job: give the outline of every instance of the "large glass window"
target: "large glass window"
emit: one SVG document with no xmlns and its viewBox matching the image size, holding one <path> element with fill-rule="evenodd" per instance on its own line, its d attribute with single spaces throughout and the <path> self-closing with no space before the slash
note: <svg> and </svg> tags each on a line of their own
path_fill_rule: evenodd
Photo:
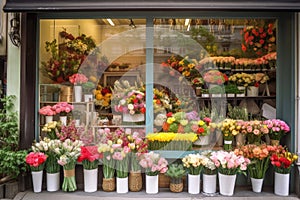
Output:
<svg viewBox="0 0 300 200">
<path fill-rule="evenodd" d="M 107 129 L 114 130 L 121 128 L 128 132 L 137 132 L 143 136 L 156 132 L 190 133 L 210 135 L 209 143 L 199 145 L 209 145 L 214 146 L 219 143 L 217 133 L 206 126 L 202 126 L 199 121 L 218 123 L 226 118 L 248 120 L 276 117 L 276 35 L 277 23 L 275 19 L 188 18 L 164 18 L 146 19 L 140 18 L 126 19 L 40 19 L 39 89 L 39 102 L 40 108 L 46 107 L 51 110 L 41 111 L 40 124 L 40 131 L 41 135 L 49 134 L 42 129 L 47 122 L 43 115 L 54 115 L 53 121 L 61 123 L 60 116 L 67 114 L 67 124 L 73 122 L 75 127 L 83 129 L 78 132 L 77 137 L 84 138 L 87 143 L 97 143 Z M 71 110 L 67 105 L 62 102 L 70 104 Z"/>
</svg>

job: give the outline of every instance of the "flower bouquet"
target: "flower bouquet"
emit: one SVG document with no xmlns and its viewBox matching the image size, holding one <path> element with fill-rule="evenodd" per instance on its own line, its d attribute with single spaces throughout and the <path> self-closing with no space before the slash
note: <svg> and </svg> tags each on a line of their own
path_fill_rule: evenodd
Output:
<svg viewBox="0 0 300 200">
<path fill-rule="evenodd" d="M 276 148 L 270 158 L 271 162 L 271 163 L 274 167 L 275 174 L 274 181 L 274 193 L 277 195 L 284 196 L 288 196 L 289 194 L 289 185 L 290 175 L 291 169 L 294 163 L 298 158 L 298 156 L 288 151 L 288 149 L 283 147 L 280 144 L 279 146 L 275 146 Z"/>
<path fill-rule="evenodd" d="M 69 104 L 66 102 L 60 102 L 56 104 L 53 107 L 53 108 L 57 114 L 59 114 L 61 116 L 67 116 L 67 114 L 71 112 L 74 108 L 74 106 L 70 104 Z"/>
<path fill-rule="evenodd" d="M 236 73 L 228 77 L 229 82 L 236 84 L 238 86 L 242 86 L 246 87 L 252 83 L 253 82 L 253 78 L 254 78 L 252 74 L 242 73 Z"/>
<path fill-rule="evenodd" d="M 52 116 L 56 115 L 56 113 L 52 106 L 48 105 L 46 106 L 45 106 L 39 109 L 39 114 L 46 116 Z"/>
<path fill-rule="evenodd" d="M 263 124 L 262 121 L 257 120 L 254 120 L 250 121 L 244 121 L 242 127 L 242 131 L 246 131 L 246 135 L 247 143 L 250 144 L 258 144 L 262 143 L 262 136 L 263 136 L 269 133 L 269 131 L 266 125 Z"/>
<path fill-rule="evenodd" d="M 243 31 L 241 32 L 242 36 L 243 39 L 241 49 L 242 47 L 242 51 L 252 55 L 253 56 L 261 56 L 266 54 L 270 52 L 276 51 L 276 39 L 275 32 L 276 34 L 275 26 L 272 22 L 268 24 L 264 24 L 244 27 Z"/>
<path fill-rule="evenodd" d="M 146 137 L 148 141 L 148 149 L 151 150 L 177 150 L 182 151 L 191 150 L 193 142 L 195 142 L 198 138 L 196 134 L 194 133 L 188 133 L 180 134 L 182 133 L 164 132 L 160 132 L 156 133 L 148 133 Z"/>
<path fill-rule="evenodd" d="M 169 112 L 172 108 L 172 107 L 168 93 L 164 90 L 159 90 L 156 88 L 154 88 L 153 91 L 153 107 L 154 113 L 164 113 Z"/>
<path fill-rule="evenodd" d="M 94 90 L 95 100 L 95 104 L 96 106 L 100 106 L 100 108 L 105 109 L 111 108 L 110 107 L 110 105 L 112 96 L 112 92 L 110 88 L 108 87 L 103 87 L 99 85 L 98 85 L 96 90 Z"/>
<path fill-rule="evenodd" d="M 267 120 L 263 121 L 263 124 L 266 125 L 269 130 L 269 136 L 272 142 L 272 140 L 274 140 L 278 141 L 276 145 L 279 145 L 279 142 L 282 137 L 290 131 L 290 128 L 287 124 L 287 123 L 279 119 L 269 119 L 271 120 Z"/>
<path fill-rule="evenodd" d="M 80 155 L 77 160 L 78 162 L 82 162 L 83 167 L 84 171 L 84 191 L 87 192 L 93 192 L 97 191 L 98 175 L 98 167 L 100 156 L 100 152 L 99 154 L 97 146 L 81 146 L 81 151 Z"/>
<path fill-rule="evenodd" d="M 132 136 L 130 133 L 127 137 L 129 142 L 128 146 L 131 150 L 130 155 L 130 165 L 129 184 L 129 190 L 134 192 L 139 191 L 142 189 L 142 182 L 141 167 L 139 164 L 139 156 L 144 153 L 148 153 L 148 144 L 147 140 L 144 140 L 139 132 L 133 132 Z"/>
<path fill-rule="evenodd" d="M 141 167 L 145 169 L 146 179 L 146 193 L 151 194 L 159 193 L 158 192 L 158 174 L 161 173 L 163 174 L 164 173 L 168 170 L 168 163 L 166 159 L 162 157 L 157 153 L 151 152 L 147 153 L 145 153 L 140 156 L 140 161 L 139 163 Z"/>
<path fill-rule="evenodd" d="M 40 152 L 30 152 L 26 157 L 26 162 L 30 167 L 32 175 L 33 188 L 34 192 L 41 192 L 42 188 L 42 183 L 43 171 L 45 163 L 47 159 L 47 157 L 44 153 Z"/>
<path fill-rule="evenodd" d="M 116 164 L 116 169 L 117 183 L 116 188 L 117 186 L 117 193 L 127 193 L 128 191 L 128 183 L 129 163 L 129 158 L 130 148 L 127 146 L 122 146 L 123 142 L 119 142 L 118 144 L 113 144 L 112 147 L 114 149 L 114 153 L 112 155 L 112 159 L 114 159 Z M 118 140 L 121 141 L 123 140 Z"/>
<path fill-rule="evenodd" d="M 60 33 L 61 37 L 65 39 L 65 43 L 58 45 L 56 39 L 50 42 L 48 40 L 45 47 L 46 51 L 52 54 L 48 61 L 42 61 L 42 67 L 44 71 L 45 75 L 55 82 L 60 83 L 67 82 L 69 81 L 69 77 L 78 72 L 79 69 L 86 56 L 96 47 L 96 45 L 93 39 L 83 34 L 75 38 L 74 36 L 64 31 Z"/>
<path fill-rule="evenodd" d="M 113 147 L 112 149 L 112 144 L 113 144 L 111 140 L 109 140 L 105 142 L 107 143 L 100 143 L 98 146 L 98 152 L 103 154 L 102 158 L 103 166 L 103 182 L 102 187 L 104 191 L 110 192 L 115 190 L 115 160 L 111 158 L 114 151 Z"/>
<path fill-rule="evenodd" d="M 60 165 L 56 161 L 60 158 L 59 157 L 57 153 L 61 147 L 61 141 L 59 140 L 53 139 L 45 138 L 39 142 L 32 145 L 32 150 L 35 152 L 42 152 L 46 154 L 47 158 L 45 167 L 47 174 L 47 191 L 55 191 L 59 190 L 60 184 Z"/>
<path fill-rule="evenodd" d="M 42 152 L 30 152 L 26 157 L 26 162 L 30 167 L 31 171 L 42 171 L 44 168 L 45 163 L 47 159 L 47 156 Z"/>
<path fill-rule="evenodd" d="M 228 150 L 228 151 L 232 149 L 232 143 L 234 136 L 238 135 L 240 131 L 240 126 L 238 125 L 236 120 L 230 119 L 226 119 L 222 121 L 220 125 L 224 140 L 224 147 L 223 145 L 224 150 Z"/>
<path fill-rule="evenodd" d="M 119 102 L 119 104 L 115 106 L 115 110 L 118 112 L 119 112 L 123 113 L 123 121 L 130 122 L 137 122 L 144 121 L 144 115 L 146 111 L 145 104 L 145 95 L 143 92 L 136 90 L 133 90 L 126 92 L 123 97 Z M 132 117 L 135 116 L 137 117 Z"/>
<path fill-rule="evenodd" d="M 217 70 L 210 70 L 204 74 L 203 78 L 206 83 L 209 84 L 221 85 L 228 81 L 228 77 L 224 74 L 221 72 Z"/>
<path fill-rule="evenodd" d="M 60 126 L 58 122 L 56 121 L 52 121 L 50 122 L 49 122 L 43 126 L 42 131 L 46 133 L 47 137 L 52 140 L 57 139 L 58 139 L 57 134 L 59 132 L 60 128 Z"/>
<path fill-rule="evenodd" d="M 219 185 L 220 193 L 221 195 L 232 196 L 234 192 L 236 177 L 237 173 L 241 172 L 245 173 L 245 172 L 250 161 L 249 159 L 239 155 L 237 155 L 232 151 L 229 152 L 221 150 L 219 151 L 212 152 L 210 159 L 214 162 L 215 166 L 218 168 L 219 178 Z"/>
<path fill-rule="evenodd" d="M 208 150 L 210 151 L 203 151 L 200 156 L 204 156 L 204 158 L 202 162 L 203 166 L 203 188 L 203 192 L 207 194 L 212 194 L 216 193 L 216 189 L 217 173 L 217 169 L 214 162 L 210 159 L 212 152 L 212 151 Z"/>
<path fill-rule="evenodd" d="M 270 156 L 272 152 L 273 148 L 274 147 L 264 144 L 259 145 L 253 144 L 247 144 L 249 145 L 242 146 L 239 148 L 234 150 L 235 154 L 244 156 L 246 158 L 250 159 L 250 163 L 247 168 L 252 184 L 252 188 L 254 192 L 261 192 L 263 182 L 266 172 L 269 167 L 270 161 Z"/>
<path fill-rule="evenodd" d="M 62 144 L 61 149 L 57 152 L 60 157 L 59 158 L 58 162 L 62 167 L 63 165 L 64 173 L 64 178 L 62 188 L 63 191 L 69 191 L 69 192 L 77 190 L 76 182 L 75 177 L 75 168 L 76 162 L 78 158 L 80 155 L 81 150 L 82 142 L 78 140 L 73 141 L 69 139 L 66 139 Z"/>
<path fill-rule="evenodd" d="M 67 125 L 63 125 L 61 126 L 61 130 L 58 132 L 56 132 L 56 136 L 57 136 L 59 140 L 64 141 L 67 139 L 69 139 L 73 141 L 81 139 L 80 138 L 82 130 L 81 132 L 81 130 L 85 128 L 81 127 L 77 128 L 75 124 L 75 120 L 73 120 Z"/>
<path fill-rule="evenodd" d="M 190 154 L 186 156 L 183 158 L 182 159 L 183 166 L 188 170 L 188 192 L 191 194 L 198 194 L 200 191 L 200 174 L 203 168 L 203 161 L 206 158 L 198 153 L 196 154 Z"/>
<path fill-rule="evenodd" d="M 73 75 L 69 77 L 70 84 L 71 83 L 74 85 L 81 85 L 87 82 L 88 82 L 88 78 L 83 74 L 79 73 L 75 73 L 77 74 L 73 74 Z"/>
</svg>

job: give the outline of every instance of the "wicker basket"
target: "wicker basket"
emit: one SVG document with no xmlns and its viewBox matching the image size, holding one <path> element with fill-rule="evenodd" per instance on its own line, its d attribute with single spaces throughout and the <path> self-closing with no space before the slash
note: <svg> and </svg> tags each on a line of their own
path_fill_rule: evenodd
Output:
<svg viewBox="0 0 300 200">
<path fill-rule="evenodd" d="M 173 192 L 178 193 L 183 191 L 183 183 L 175 183 L 177 184 L 173 183 L 170 183 L 170 191 Z"/>
<path fill-rule="evenodd" d="M 142 176 L 141 172 L 130 172 L 129 177 L 129 190 L 133 192 L 137 192 L 141 190 L 143 185 L 142 180 Z"/>
<path fill-rule="evenodd" d="M 115 191 L 116 187 L 115 178 L 111 178 L 107 179 L 103 178 L 103 182 L 102 185 L 103 191 L 110 192 Z"/>
</svg>

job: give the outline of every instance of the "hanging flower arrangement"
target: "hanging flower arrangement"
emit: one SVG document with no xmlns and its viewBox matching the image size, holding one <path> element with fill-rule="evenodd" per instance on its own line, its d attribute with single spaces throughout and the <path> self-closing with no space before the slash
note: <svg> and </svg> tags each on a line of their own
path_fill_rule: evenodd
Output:
<svg viewBox="0 0 300 200">
<path fill-rule="evenodd" d="M 46 52 L 50 53 L 51 57 L 46 61 L 41 62 L 42 68 L 46 76 L 48 76 L 52 80 L 57 83 L 69 82 L 69 77 L 77 73 L 81 65 L 85 59 L 88 54 L 96 47 L 96 45 L 93 39 L 83 34 L 75 38 L 73 35 L 64 31 L 59 34 L 66 42 L 62 44 L 58 44 L 56 39 L 50 42 L 48 40 L 45 45 Z"/>
<path fill-rule="evenodd" d="M 266 24 L 258 26 L 258 25 L 254 26 L 250 26 L 244 27 L 244 28 L 241 33 L 242 35 L 242 43 L 241 45 L 242 51 L 253 56 L 260 56 L 265 55 L 268 53 L 276 51 L 276 28 L 274 24 L 272 23 L 268 23 L 270 24 Z"/>
</svg>

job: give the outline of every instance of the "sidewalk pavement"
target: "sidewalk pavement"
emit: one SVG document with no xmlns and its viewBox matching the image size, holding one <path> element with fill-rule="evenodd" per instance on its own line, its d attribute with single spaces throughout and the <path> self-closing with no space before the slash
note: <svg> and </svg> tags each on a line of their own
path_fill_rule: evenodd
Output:
<svg viewBox="0 0 300 200">
<path fill-rule="evenodd" d="M 83 200 L 81 199 L 88 200 L 140 200 L 144 199 L 151 200 L 172 200 L 176 199 L 181 200 L 195 200 L 199 199 L 212 200 L 220 200 L 224 199 L 229 200 L 229 199 L 238 200 L 283 200 L 281 199 L 290 200 L 295 200 L 300 199 L 294 194 L 290 194 L 288 197 L 276 196 L 273 192 L 271 188 L 267 189 L 264 188 L 263 192 L 259 193 L 255 193 L 251 191 L 251 188 L 236 188 L 233 196 L 228 197 L 217 194 L 213 196 L 207 196 L 203 194 L 192 195 L 187 193 L 186 191 L 179 193 L 174 193 L 170 192 L 168 188 L 160 188 L 159 193 L 150 195 L 145 193 L 145 191 L 137 192 L 130 192 L 126 194 L 119 194 L 115 192 L 107 192 L 99 191 L 92 193 L 87 193 L 82 191 L 70 192 L 64 192 L 60 191 L 56 192 L 51 192 L 43 191 L 40 193 L 34 193 L 31 191 L 22 192 L 17 194 L 17 196 L 12 200 Z"/>
</svg>

